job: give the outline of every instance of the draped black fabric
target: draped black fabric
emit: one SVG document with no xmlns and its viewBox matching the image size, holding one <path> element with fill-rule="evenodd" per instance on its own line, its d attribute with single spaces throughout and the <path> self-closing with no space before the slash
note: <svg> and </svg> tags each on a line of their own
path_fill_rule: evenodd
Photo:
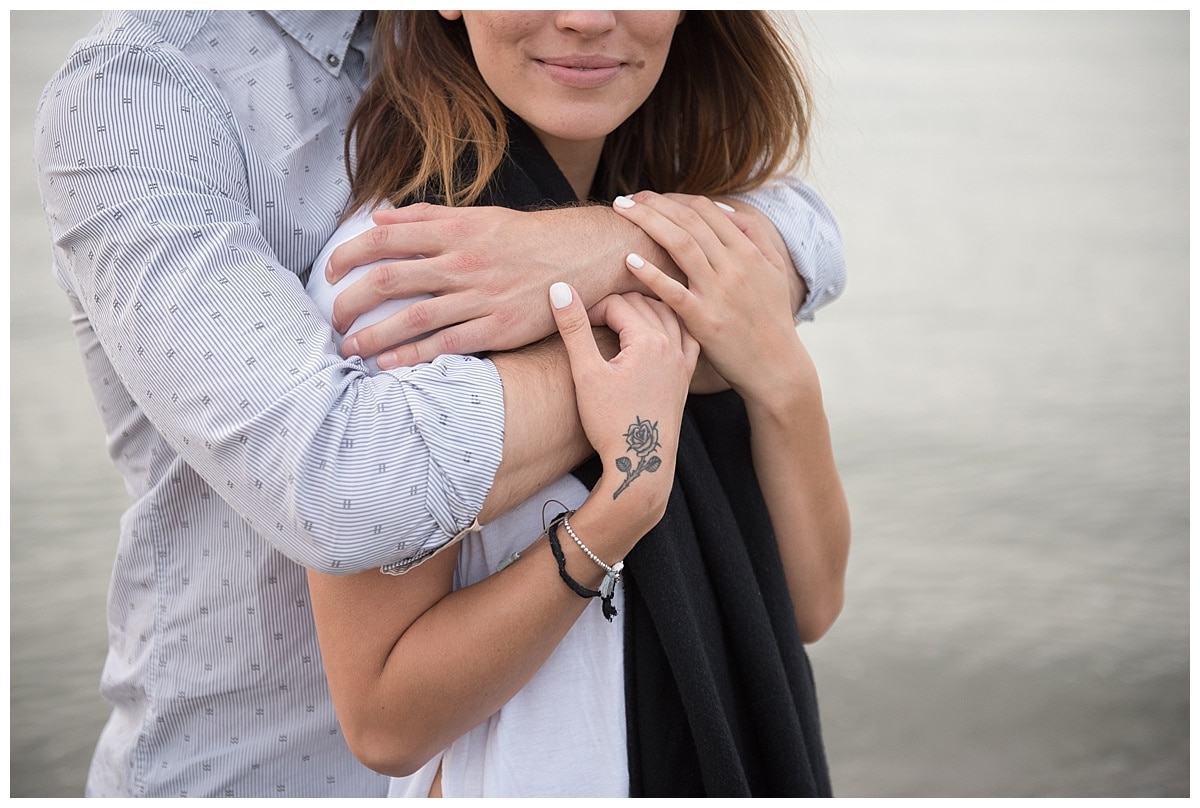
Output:
<svg viewBox="0 0 1200 808">
<path fill-rule="evenodd" d="M 825 759 L 812 672 L 797 629 L 772 528 L 752 464 L 749 423 L 741 399 L 733 392 L 688 398 L 680 438 L 676 477 L 663 520 L 637 544 L 625 561 L 626 700 L 631 796 L 831 796 L 831 788 Z M 532 131 L 519 120 L 509 116 L 510 152 L 479 204 L 529 210 L 577 202 L 574 192 Z M 595 457 L 574 472 L 591 489 L 602 471 Z"/>
</svg>

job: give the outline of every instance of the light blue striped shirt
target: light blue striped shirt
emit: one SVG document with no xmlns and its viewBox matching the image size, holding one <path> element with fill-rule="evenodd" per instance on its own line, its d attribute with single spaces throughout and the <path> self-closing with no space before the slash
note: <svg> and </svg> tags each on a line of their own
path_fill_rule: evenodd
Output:
<svg viewBox="0 0 1200 808">
<path fill-rule="evenodd" d="M 107 433 L 110 456 L 124 477 L 132 503 L 123 517 L 108 604 L 110 648 L 100 688 L 114 709 L 98 745 L 87 785 L 90 795 L 201 796 L 383 796 L 388 781 L 354 761 L 340 734 L 321 669 L 303 567 L 349 572 L 407 560 L 441 546 L 474 521 L 501 461 L 504 398 L 496 370 L 488 360 L 446 356 L 426 366 L 369 376 L 360 360 L 338 357 L 330 328 L 304 293 L 303 280 L 343 207 L 348 191 L 342 152 L 346 121 L 365 84 L 370 31 L 358 26 L 359 12 L 162 12 L 109 12 L 45 89 L 37 116 L 35 160 L 54 246 L 54 272 L 75 308 L 72 322 Z M 844 280 L 839 236 L 827 209 L 797 183 L 750 197 L 773 216 L 812 290 L 801 316 L 840 293 Z"/>
</svg>

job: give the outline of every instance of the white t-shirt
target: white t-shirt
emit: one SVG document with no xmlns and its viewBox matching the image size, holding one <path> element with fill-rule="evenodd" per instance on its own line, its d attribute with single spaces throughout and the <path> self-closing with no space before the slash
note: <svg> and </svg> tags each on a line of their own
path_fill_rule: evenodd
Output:
<svg viewBox="0 0 1200 808">
<path fill-rule="evenodd" d="M 451 745 L 411 777 L 392 779 L 389 796 L 427 797 L 438 767 L 442 764 L 442 792 L 445 797 L 494 796 L 626 797 L 629 790 L 624 699 L 624 586 L 619 584 L 612 600 L 618 613 L 611 623 L 603 617 L 600 600 L 594 598 L 540 670 L 504 707 Z M 564 508 L 577 509 L 589 495 L 585 486 L 568 474 L 510 512 L 466 536 L 460 542 L 453 585 L 456 590 L 492 575 L 511 554 L 527 548 L 542 532 L 546 522 Z M 369 269 L 355 269 L 333 287 L 324 278 L 324 268 L 334 247 L 372 226 L 369 213 L 359 213 L 340 226 L 315 262 L 307 289 L 325 316 L 331 318 L 333 300 L 342 289 Z M 377 321 L 421 298 L 390 302 L 359 318 L 349 333 Z M 378 370 L 373 361 L 367 362 L 374 373 Z M 546 506 L 553 499 L 564 504 Z"/>
</svg>

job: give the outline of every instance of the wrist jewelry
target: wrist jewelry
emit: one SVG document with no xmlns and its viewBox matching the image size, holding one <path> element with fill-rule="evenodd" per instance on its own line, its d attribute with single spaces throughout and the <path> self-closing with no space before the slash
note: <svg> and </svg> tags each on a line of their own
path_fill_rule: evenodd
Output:
<svg viewBox="0 0 1200 808">
<path fill-rule="evenodd" d="M 562 523 L 568 533 L 577 545 L 593 562 L 604 570 L 606 574 L 600 586 L 601 597 L 611 597 L 623 569 L 623 561 L 619 561 L 611 567 L 599 559 L 580 539 L 571 527 L 568 518 L 571 512 L 567 512 L 562 519 Z"/>
<path fill-rule="evenodd" d="M 602 613 L 610 623 L 617 612 L 612 603 L 612 598 L 616 580 L 619 580 L 619 569 L 607 568 L 606 576 L 600 591 L 588 589 L 571 577 L 566 569 L 566 559 L 557 536 L 557 527 L 567 519 L 570 512 L 563 512 L 550 521 L 546 531 L 550 546 L 557 563 L 560 577 L 574 593 L 586 599 L 600 596 L 602 603 Z M 595 558 L 584 548 L 591 558 Z M 579 541 L 571 531 L 572 537 Z M 610 575 L 614 579 L 609 582 Z"/>
</svg>

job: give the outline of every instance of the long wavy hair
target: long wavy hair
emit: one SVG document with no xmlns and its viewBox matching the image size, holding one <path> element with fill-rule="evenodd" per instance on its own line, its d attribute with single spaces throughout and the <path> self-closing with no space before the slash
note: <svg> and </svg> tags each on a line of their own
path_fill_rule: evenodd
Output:
<svg viewBox="0 0 1200 808">
<path fill-rule="evenodd" d="M 774 173 L 794 169 L 806 154 L 813 97 L 798 60 L 769 14 L 763 11 L 688 11 L 675 31 L 662 76 L 645 102 L 606 138 L 594 190 L 602 199 L 648 187 L 659 192 L 725 194 L 752 189 Z M 487 85 L 476 67 L 463 21 L 447 21 L 435 11 L 380 11 L 373 46 L 376 74 L 352 114 L 345 149 L 351 184 L 350 210 L 434 193 L 447 205 L 466 206 L 477 200 L 503 158 L 507 144 L 505 109 Z"/>
</svg>

